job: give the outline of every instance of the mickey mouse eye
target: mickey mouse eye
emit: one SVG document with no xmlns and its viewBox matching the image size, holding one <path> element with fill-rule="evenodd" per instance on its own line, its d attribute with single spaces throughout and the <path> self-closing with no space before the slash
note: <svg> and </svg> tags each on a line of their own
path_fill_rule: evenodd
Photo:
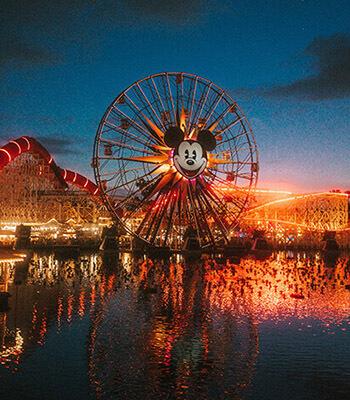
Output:
<svg viewBox="0 0 350 400">
<path fill-rule="evenodd" d="M 196 156 L 197 154 L 195 150 L 193 150 L 192 155 L 193 158 L 196 159 Z"/>
<path fill-rule="evenodd" d="M 189 156 L 189 152 L 187 148 L 185 151 L 185 158 L 188 158 Z"/>
</svg>

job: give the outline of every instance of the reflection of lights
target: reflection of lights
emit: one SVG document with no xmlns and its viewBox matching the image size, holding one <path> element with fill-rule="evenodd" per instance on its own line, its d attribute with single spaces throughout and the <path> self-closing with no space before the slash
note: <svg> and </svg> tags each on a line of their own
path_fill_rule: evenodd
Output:
<svg viewBox="0 0 350 400">
<path fill-rule="evenodd" d="M 78 313 L 80 317 L 84 316 L 85 304 L 85 293 L 83 289 L 82 288 L 79 298 L 79 306 Z"/>
<path fill-rule="evenodd" d="M 302 257 L 290 261 L 280 254 L 274 259 L 260 261 L 249 259 L 242 260 L 240 264 L 221 270 L 207 268 L 206 276 L 208 295 L 211 307 L 223 309 L 236 314 L 248 313 L 254 316 L 257 320 L 274 319 L 282 320 L 296 315 L 300 318 L 309 318 L 318 319 L 324 322 L 339 322 L 348 317 L 348 312 L 350 305 L 350 294 L 345 285 L 350 283 L 350 277 L 346 269 L 348 261 L 339 259 L 335 271 L 327 269 L 322 261 L 317 256 L 312 260 Z M 236 295 L 241 292 L 241 296 Z"/>
<path fill-rule="evenodd" d="M 96 289 L 94 284 L 91 289 L 90 297 L 91 313 L 94 309 L 94 308 L 96 300 Z"/>
<path fill-rule="evenodd" d="M 4 364 L 9 358 L 9 357 L 14 356 L 12 357 L 18 356 L 21 352 L 22 354 L 23 348 L 24 340 L 19 329 L 16 329 L 15 336 L 15 345 L 7 348 L 7 349 L 1 352 L 0 353 L 0 363 Z"/>
<path fill-rule="evenodd" d="M 57 317 L 58 331 L 60 330 L 61 322 L 61 318 L 63 310 L 62 298 L 60 297 L 59 296 L 58 303 L 58 312 Z"/>
<path fill-rule="evenodd" d="M 37 342 L 38 344 L 43 345 L 45 343 L 44 340 L 45 336 L 47 332 L 47 317 L 45 316 L 42 320 L 42 324 L 39 332 L 40 338 Z"/>
<path fill-rule="evenodd" d="M 17 370 L 17 365 L 26 350 L 35 344 L 45 345 L 47 334 L 54 324 L 50 322 L 53 318 L 56 322 L 57 335 L 61 333 L 63 327 L 69 325 L 76 318 L 83 317 L 87 311 L 92 313 L 99 293 L 100 274 L 99 269 L 101 262 L 100 256 L 96 254 L 81 256 L 80 261 L 80 268 L 78 272 L 74 261 L 60 261 L 56 259 L 53 253 L 40 255 L 35 251 L 28 266 L 28 278 L 26 282 L 26 293 L 32 293 L 32 296 L 26 296 L 26 300 L 33 300 L 29 307 L 25 306 L 18 316 L 17 322 L 22 330 L 16 333 L 15 341 L 15 331 L 9 336 L 7 335 L 6 316 L 0 320 L 2 336 L 0 344 L 0 363 L 4 364 L 9 362 L 15 365 L 13 371 Z M 79 290 L 74 289 L 63 293 L 59 291 L 56 301 L 52 302 L 52 288 L 55 283 L 61 284 L 63 279 L 69 287 L 79 284 Z M 108 295 L 113 290 L 115 276 L 108 279 Z M 2 274 L 3 264 L 0 263 L 0 277 Z M 13 269 L 7 275 L 14 276 Z M 41 287 L 40 291 L 37 291 L 37 284 Z"/>
<path fill-rule="evenodd" d="M 67 322 L 70 323 L 72 319 L 73 307 L 73 303 L 74 299 L 72 293 L 68 298 L 67 315 Z"/>
<path fill-rule="evenodd" d="M 124 267 L 128 274 L 129 273 L 131 272 L 132 257 L 130 253 L 123 253 L 122 256 L 122 262 Z"/>
</svg>

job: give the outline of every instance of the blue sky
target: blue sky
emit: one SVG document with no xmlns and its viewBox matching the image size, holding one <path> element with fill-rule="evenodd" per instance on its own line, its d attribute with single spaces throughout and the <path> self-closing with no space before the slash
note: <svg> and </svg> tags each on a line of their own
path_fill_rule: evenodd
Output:
<svg viewBox="0 0 350 400">
<path fill-rule="evenodd" d="M 108 106 L 117 95 L 138 79 L 162 71 L 178 71 L 192 73 L 210 80 L 228 92 L 238 104 L 250 122 L 257 143 L 260 167 L 258 186 L 303 191 L 350 189 L 349 133 L 350 89 L 350 2 L 346 0 L 332 2 L 321 0 L 242 1 L 180 0 L 176 2 L 156 0 L 63 0 L 59 1 L 27 0 L 4 0 L 0 6 L 0 73 L 1 79 L 0 108 L 0 145 L 23 134 L 38 138 L 53 155 L 58 165 L 94 177 L 90 165 L 93 144 L 98 124 Z"/>
</svg>

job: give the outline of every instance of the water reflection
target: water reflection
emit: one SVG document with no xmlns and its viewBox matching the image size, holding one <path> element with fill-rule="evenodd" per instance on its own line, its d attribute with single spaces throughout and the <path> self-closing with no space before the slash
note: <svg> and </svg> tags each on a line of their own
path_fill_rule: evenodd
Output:
<svg viewBox="0 0 350 400">
<path fill-rule="evenodd" d="M 340 322 L 349 315 L 350 294 L 349 287 L 350 281 L 348 257 L 338 258 L 331 265 L 318 255 L 311 257 L 299 254 L 294 258 L 282 253 L 262 261 L 250 258 L 243 259 L 239 264 L 231 264 L 228 259 L 225 267 L 218 267 L 207 262 L 205 279 L 211 307 L 228 311 L 234 315 L 251 315 L 256 321 L 266 320 L 283 319 L 293 316 L 300 318 L 312 317 L 325 323 Z"/>
<path fill-rule="evenodd" d="M 10 263 L 2 263 L 3 269 L 6 273 L 1 276 L 2 280 L 11 296 L 9 300 L 9 310 L 0 314 L 0 320 L 2 336 L 0 359 L 1 364 L 15 371 L 21 358 L 31 353 L 36 345 L 44 345 L 49 327 L 56 325 L 57 333 L 59 333 L 62 322 L 71 323 L 73 315 L 83 316 L 85 311 L 85 305 L 88 301 L 86 297 L 86 291 L 93 293 L 96 284 L 100 279 L 98 259 L 96 255 L 84 256 L 76 263 L 72 260 L 58 261 L 53 254 L 34 254 L 31 259 L 18 264 Z"/>
<path fill-rule="evenodd" d="M 135 264 L 122 285 L 115 294 L 101 303 L 95 314 L 90 335 L 90 370 L 91 382 L 96 394 L 103 398 L 108 398 L 113 395 L 117 398 L 191 398 L 197 396 L 201 398 L 240 397 L 251 380 L 257 353 L 257 330 L 253 320 L 247 319 L 233 319 L 231 315 L 215 315 L 211 313 L 208 302 L 203 296 L 205 292 L 204 272 L 201 268 L 185 268 L 180 265 L 167 266 L 147 260 Z"/>
<path fill-rule="evenodd" d="M 348 256 L 338 257 L 332 260 L 325 259 L 319 254 L 310 255 L 279 252 L 261 260 L 249 256 L 241 259 L 204 260 L 188 265 L 178 260 L 171 262 L 157 261 L 144 258 L 132 259 L 130 254 L 85 254 L 58 256 L 53 253 L 34 253 L 31 259 L 21 264 L 1 263 L 1 282 L 10 293 L 9 310 L 0 310 L 0 377 L 6 377 L 6 384 L 11 385 L 10 376 L 4 371 L 16 372 L 29 356 L 52 340 L 52 335 L 69 334 L 71 328 L 87 320 L 89 328 L 86 333 L 87 349 L 87 367 L 90 393 L 94 398 L 149 399 L 165 398 L 238 399 L 249 397 L 254 390 L 254 377 L 260 373 L 257 369 L 260 353 L 265 351 L 259 342 L 260 328 L 264 323 L 305 320 L 308 325 L 315 321 L 331 333 L 336 325 L 346 333 L 349 324 L 350 294 L 350 266 Z M 57 352 L 66 352 L 64 343 L 60 343 Z M 37 365 L 38 373 L 49 365 Z M 56 383 L 60 386 L 60 375 Z"/>
</svg>

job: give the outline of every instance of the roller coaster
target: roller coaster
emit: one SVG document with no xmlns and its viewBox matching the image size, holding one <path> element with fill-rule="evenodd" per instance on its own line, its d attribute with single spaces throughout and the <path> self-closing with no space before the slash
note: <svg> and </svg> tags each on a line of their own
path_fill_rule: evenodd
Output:
<svg viewBox="0 0 350 400">
<path fill-rule="evenodd" d="M 244 219 L 244 224 L 251 225 L 264 230 L 278 230 L 279 226 L 293 226 L 305 231 L 306 230 L 323 232 L 326 231 L 339 231 L 347 229 L 348 225 L 348 195 L 344 193 L 324 192 L 319 193 L 312 193 L 296 195 L 285 198 L 272 201 L 252 207 L 248 212 Z"/>
<path fill-rule="evenodd" d="M 58 167 L 50 153 L 36 139 L 27 136 L 23 136 L 15 140 L 12 140 L 0 149 L 0 185 L 2 189 L 0 197 L 0 225 L 27 224 L 31 225 L 44 224 L 53 219 L 60 223 L 71 221 L 75 224 L 98 223 L 99 212 L 103 209 L 99 196 L 99 189 L 92 181 L 76 172 Z"/>
</svg>

